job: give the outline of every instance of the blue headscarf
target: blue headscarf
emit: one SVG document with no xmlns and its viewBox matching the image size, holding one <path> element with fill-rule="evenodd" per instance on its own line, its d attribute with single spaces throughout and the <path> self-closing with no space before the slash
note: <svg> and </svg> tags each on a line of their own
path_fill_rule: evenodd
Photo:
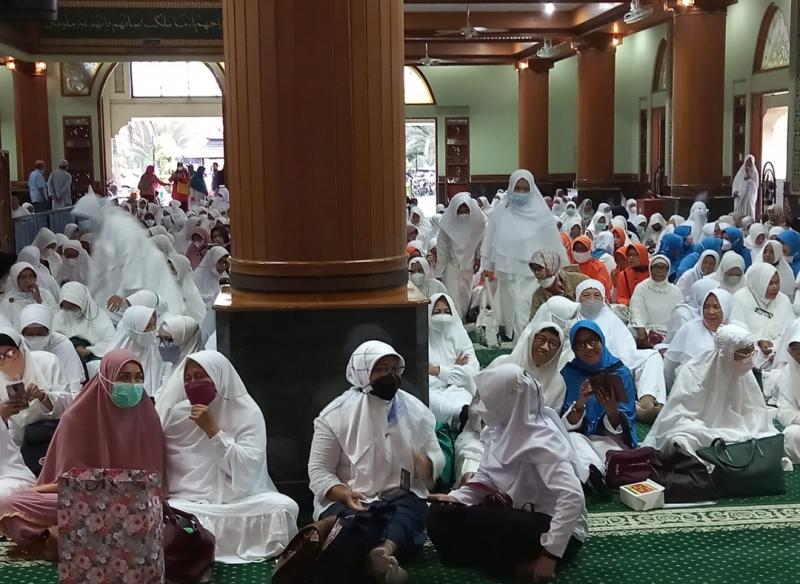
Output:
<svg viewBox="0 0 800 584">
<path fill-rule="evenodd" d="M 788 246 L 792 257 L 787 257 L 785 258 L 790 265 L 795 276 L 797 276 L 800 271 L 800 233 L 792 229 L 788 229 L 777 236 L 777 240 Z"/>
<path fill-rule="evenodd" d="M 679 264 L 686 255 L 688 255 L 688 250 L 685 251 L 684 240 L 682 237 L 673 233 L 669 233 L 662 236 L 656 255 L 662 255 L 668 258 L 671 264 L 670 273 L 668 278 L 670 282 L 674 282 Z"/>
<path fill-rule="evenodd" d="M 625 367 L 620 359 L 609 352 L 603 332 L 598 324 L 591 320 L 580 320 L 572 326 L 569 336 L 571 345 L 577 356 L 560 371 L 567 388 L 561 414 L 565 413 L 579 397 L 582 383 L 590 377 L 605 372 L 617 374 L 621 378 L 628 397 L 628 401 L 619 404 L 620 414 L 626 418 L 629 433 L 625 433 L 623 424 L 623 439 L 633 447 L 637 444 L 635 425 L 636 407 L 636 392 L 632 375 L 629 369 Z M 582 329 L 588 329 L 599 337 L 603 346 L 600 361 L 596 364 L 589 364 L 581 360 L 577 355 L 575 341 L 577 333 Z M 580 432 L 588 436 L 606 434 L 603 422 L 605 410 L 595 397 L 591 396 L 587 401 L 585 415 Z"/>
<path fill-rule="evenodd" d="M 714 237 L 707 237 L 694 246 L 694 252 L 686 256 L 681 262 L 675 274 L 675 279 L 679 280 L 682 274 L 691 269 L 696 265 L 703 252 L 707 250 L 712 250 L 721 255 L 721 250 L 722 240 Z"/>
<path fill-rule="evenodd" d="M 741 231 L 735 227 L 727 227 L 723 230 L 723 234 L 727 234 L 728 238 L 731 242 L 731 250 L 736 252 L 744 259 L 745 265 L 745 269 L 749 268 L 752 263 L 750 251 L 744 245 L 744 239 Z"/>
</svg>

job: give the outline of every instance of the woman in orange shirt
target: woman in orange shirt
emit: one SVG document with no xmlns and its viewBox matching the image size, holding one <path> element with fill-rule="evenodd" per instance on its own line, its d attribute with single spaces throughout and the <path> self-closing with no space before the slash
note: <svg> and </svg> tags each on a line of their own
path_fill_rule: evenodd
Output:
<svg viewBox="0 0 800 584">
<path fill-rule="evenodd" d="M 649 277 L 649 254 L 646 248 L 641 244 L 635 243 L 627 246 L 625 253 L 628 264 L 627 268 L 619 272 L 617 279 L 617 303 L 628 306 L 633 292 L 637 285 Z"/>
<path fill-rule="evenodd" d="M 610 301 L 610 295 L 612 288 L 611 279 L 607 269 L 601 261 L 592 257 L 591 250 L 592 243 L 588 236 L 582 235 L 575 238 L 572 244 L 572 256 L 577 264 L 581 273 L 592 279 L 598 280 L 604 285 L 606 293 L 606 299 Z"/>
</svg>

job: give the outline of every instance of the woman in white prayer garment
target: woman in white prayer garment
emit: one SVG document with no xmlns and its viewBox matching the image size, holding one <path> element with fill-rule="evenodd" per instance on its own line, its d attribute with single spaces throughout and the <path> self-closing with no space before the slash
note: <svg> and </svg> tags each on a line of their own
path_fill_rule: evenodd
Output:
<svg viewBox="0 0 800 584">
<path fill-rule="evenodd" d="M 755 209 L 760 180 L 758 170 L 755 165 L 755 157 L 751 154 L 746 157 L 745 161 L 738 171 L 732 183 L 732 194 L 734 201 L 734 212 L 738 212 L 745 216 L 755 217 L 757 213 Z"/>
<path fill-rule="evenodd" d="M 434 505 L 429 514 L 428 531 L 443 564 L 476 567 L 495 576 L 526 576 L 536 581 L 549 581 L 555 577 L 556 568 L 571 563 L 588 534 L 588 521 L 581 481 L 576 470 L 576 459 L 567 431 L 558 415 L 541 402 L 541 389 L 535 378 L 517 365 L 505 364 L 479 375 L 479 392 L 485 409 L 487 445 L 478 470 L 468 483 L 446 495 L 431 496 L 442 502 L 482 507 L 455 510 L 442 505 Z M 495 491 L 505 494 L 514 509 L 519 510 L 518 520 L 526 525 L 523 529 L 516 521 L 508 521 L 508 510 L 499 515 L 492 528 L 481 527 L 481 519 L 490 523 L 493 511 L 483 506 L 487 494 Z M 456 520 L 474 514 L 476 522 Z M 523 537 L 527 545 L 515 545 Z M 457 516 L 449 511 L 459 511 Z"/>
<path fill-rule="evenodd" d="M 717 438 L 722 438 L 729 444 L 772 435 L 779 433 L 772 422 L 773 414 L 766 405 L 752 371 L 756 345 L 756 338 L 745 329 L 735 325 L 723 325 L 718 329 L 712 346 L 686 363 L 679 372 L 669 397 L 660 415 L 643 444 L 655 448 L 668 455 L 677 450 L 693 456 L 699 448 L 708 447 Z"/>
<path fill-rule="evenodd" d="M 511 174 L 506 198 L 490 215 L 481 251 L 484 271 L 494 272 L 497 279 L 497 290 L 493 307 L 498 313 L 498 322 L 504 327 L 506 338 L 518 338 L 529 321 L 532 297 L 537 285 L 536 279 L 532 273 L 529 265 L 534 253 L 541 250 L 557 250 L 565 266 L 568 262 L 566 251 L 561 241 L 555 220 L 534 181 L 533 175 L 526 170 L 518 170 Z"/>
<path fill-rule="evenodd" d="M 60 288 L 57 282 L 53 277 L 47 267 L 41 263 L 41 253 L 37 247 L 33 246 L 26 246 L 21 249 L 16 260 L 18 263 L 25 262 L 31 265 L 36 273 L 37 277 L 37 284 L 42 288 L 46 289 L 55 299 L 59 299 Z"/>
<path fill-rule="evenodd" d="M 139 290 L 148 289 L 156 293 L 171 314 L 184 314 L 183 299 L 179 287 L 170 273 L 164 256 L 152 243 L 145 230 L 135 219 L 110 205 L 106 205 L 96 196 L 88 195 L 81 198 L 73 210 L 73 214 L 82 218 L 83 230 L 95 233 L 92 248 L 92 261 L 88 288 L 97 302 L 113 311 L 125 297 Z"/>
<path fill-rule="evenodd" d="M 213 246 L 207 252 L 200 264 L 194 272 L 194 281 L 206 305 L 207 309 L 211 308 L 222 286 L 220 280 L 227 277 L 229 266 L 229 253 L 224 247 L 218 246 Z"/>
<path fill-rule="evenodd" d="M 26 426 L 41 421 L 59 419 L 73 401 L 74 396 L 68 388 L 68 384 L 61 371 L 58 359 L 52 354 L 41 351 L 31 351 L 22 337 L 16 330 L 8 328 L 0 328 L 0 387 L 5 388 L 20 382 L 24 385 L 24 393 L 10 401 L 14 402 L 16 412 L 8 420 L 8 428 L 16 445 L 22 445 Z"/>
<path fill-rule="evenodd" d="M 17 262 L 10 268 L 5 291 L 0 302 L 0 317 L 4 317 L 15 329 L 20 330 L 20 315 L 24 307 L 30 304 L 44 304 L 55 310 L 57 306 L 55 298 L 45 289 L 40 287 L 34 266 L 25 262 Z"/>
<path fill-rule="evenodd" d="M 441 277 L 456 306 L 456 313 L 463 322 L 470 306 L 471 284 L 475 269 L 476 256 L 481 244 L 487 220 L 485 215 L 480 210 L 476 202 L 469 193 L 464 192 L 454 196 L 440 221 L 440 229 L 437 240 L 437 276 Z"/>
<path fill-rule="evenodd" d="M 756 338 L 756 352 L 754 360 L 755 367 L 762 370 L 769 369 L 782 336 L 794 320 L 794 313 L 791 301 L 780 290 L 780 280 L 777 270 L 766 262 L 750 266 L 745 276 L 746 286 L 735 293 L 733 297 L 732 319 L 740 322 Z"/>
<path fill-rule="evenodd" d="M 165 365 L 164 376 L 168 377 L 174 369 L 180 367 L 185 359 L 190 355 L 198 352 L 204 348 L 202 336 L 199 323 L 190 317 L 186 316 L 168 316 L 160 326 L 157 333 L 158 347 L 161 358 Z"/>
<path fill-rule="evenodd" d="M 69 241 L 64 243 L 63 250 L 63 262 L 62 267 L 59 273 L 59 282 L 63 283 L 68 282 L 78 282 L 82 284 L 88 284 L 91 270 L 91 265 L 92 261 L 89 255 L 81 245 L 79 241 Z"/>
<path fill-rule="evenodd" d="M 60 333 L 53 331 L 52 323 L 53 319 L 53 311 L 45 305 L 31 304 L 24 308 L 20 317 L 20 331 L 31 351 L 42 351 L 52 354 L 58 359 L 63 378 L 67 382 L 69 391 L 74 395 L 78 394 L 87 378 L 83 363 L 76 349 L 67 337 Z"/>
<path fill-rule="evenodd" d="M 729 251 L 724 253 L 716 271 L 706 277 L 717 281 L 720 288 L 732 294 L 733 294 L 741 288 L 745 286 L 743 278 L 746 269 L 744 259 L 737 253 L 733 251 Z"/>
<path fill-rule="evenodd" d="M 777 419 L 784 428 L 785 451 L 791 462 L 796 464 L 800 463 L 800 323 L 796 322 L 785 335 L 785 360 L 778 365 L 781 360 L 779 354 L 776 358 L 776 367 L 780 367 L 777 385 L 778 390 L 777 407 Z"/>
<path fill-rule="evenodd" d="M 447 294 L 447 289 L 443 283 L 435 279 L 433 272 L 428 261 L 425 258 L 417 257 L 409 260 L 409 281 L 417 287 L 422 294 L 429 298 L 436 294 Z"/>
<path fill-rule="evenodd" d="M 308 466 L 310 487 L 314 495 L 314 519 L 364 513 L 378 500 L 381 493 L 402 485 L 416 496 L 404 495 L 395 498 L 379 545 L 369 552 L 366 559 L 369 574 L 375 582 L 408 582 L 408 577 L 396 558 L 419 551 L 425 539 L 424 532 L 427 506 L 424 501 L 444 466 L 444 459 L 434 429 L 435 417 L 422 402 L 400 388 L 405 361 L 390 345 L 377 341 L 367 341 L 358 347 L 350 358 L 346 375 L 350 388 L 324 408 L 314 423 L 314 432 Z"/>
<path fill-rule="evenodd" d="M 790 300 L 794 300 L 795 292 L 795 276 L 790 266 L 784 257 L 782 245 L 779 241 L 770 240 L 763 245 L 758 250 L 753 252 L 753 265 L 761 263 L 765 263 L 771 265 L 777 270 L 780 281 L 780 289 Z"/>
<path fill-rule="evenodd" d="M 656 255 L 651 258 L 649 266 L 650 278 L 643 281 L 634 289 L 630 302 L 630 325 L 634 330 L 640 343 L 648 343 L 652 340 L 657 344 L 663 341 L 667 331 L 670 316 L 676 306 L 682 302 L 683 296 L 679 288 L 667 280 L 671 265 L 669 259 L 661 255 Z"/>
<path fill-rule="evenodd" d="M 697 262 L 692 268 L 688 269 L 681 275 L 676 284 L 680 290 L 685 301 L 689 300 L 690 293 L 693 286 L 697 281 L 703 279 L 716 271 L 719 261 L 719 254 L 713 250 L 705 250 L 700 255 Z"/>
<path fill-rule="evenodd" d="M 85 345 L 100 345 L 111 341 L 116 333 L 113 323 L 106 312 L 100 308 L 91 295 L 87 287 L 77 282 L 69 282 L 62 285 L 60 307 L 53 320 L 53 330 L 64 335 L 70 339 L 81 339 Z"/>
<path fill-rule="evenodd" d="M 718 287 L 718 283 L 714 280 L 706 278 L 701 278 L 693 284 L 685 301 L 679 304 L 673 309 L 669 320 L 667 334 L 664 340 L 665 344 L 669 345 L 675 337 L 679 330 L 687 323 L 701 316 L 700 309 L 700 304 L 705 297 L 706 293 Z"/>
<path fill-rule="evenodd" d="M 171 506 L 197 516 L 201 524 L 214 534 L 216 539 L 215 561 L 225 563 L 239 563 L 259 561 L 279 555 L 297 531 L 296 523 L 299 510 L 295 502 L 277 491 L 269 476 L 267 464 L 267 432 L 264 416 L 231 363 L 220 352 L 201 351 L 191 355 L 172 375 L 157 400 L 156 407 L 163 424 L 166 442 L 166 481 L 169 486 Z"/>
<path fill-rule="evenodd" d="M 194 275 L 189 260 L 185 256 L 178 254 L 171 254 L 168 259 L 168 265 L 180 287 L 183 297 L 185 308 L 185 315 L 191 317 L 199 323 L 202 323 L 206 316 L 208 310 L 201 294 L 194 280 Z"/>
<path fill-rule="evenodd" d="M 58 241 L 54 232 L 44 226 L 39 231 L 31 244 L 40 250 L 41 259 L 47 262 L 47 266 L 52 276 L 58 281 L 60 271 L 62 263 L 62 259 L 57 251 Z"/>
<path fill-rule="evenodd" d="M 475 394 L 474 376 L 479 372 L 480 367 L 471 341 L 462 323 L 454 313 L 454 301 L 445 294 L 432 295 L 429 308 L 429 387 L 430 407 L 437 421 L 458 428 L 460 415 L 465 406 L 469 405 Z"/>
<path fill-rule="evenodd" d="M 12 401 L 5 399 L 0 402 L 0 506 L 9 495 L 16 491 L 34 486 L 37 479 L 24 462 L 19 445 L 15 444 L 8 429 L 7 424 L 10 417 L 17 413 L 17 405 Z"/>
</svg>

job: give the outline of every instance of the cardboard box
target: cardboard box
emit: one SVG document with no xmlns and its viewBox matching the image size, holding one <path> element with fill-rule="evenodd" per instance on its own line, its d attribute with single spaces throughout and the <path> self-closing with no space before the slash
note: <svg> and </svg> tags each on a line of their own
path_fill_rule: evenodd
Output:
<svg viewBox="0 0 800 584">
<path fill-rule="evenodd" d="M 646 511 L 663 507 L 664 505 L 664 487 L 649 479 L 645 481 L 622 486 L 619 492 L 621 502 L 628 506 L 635 511 Z"/>
</svg>

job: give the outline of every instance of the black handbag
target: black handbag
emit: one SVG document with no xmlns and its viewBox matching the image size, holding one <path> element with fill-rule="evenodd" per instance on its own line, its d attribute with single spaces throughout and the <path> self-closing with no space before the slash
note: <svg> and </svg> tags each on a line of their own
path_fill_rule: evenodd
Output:
<svg viewBox="0 0 800 584">
<path fill-rule="evenodd" d="M 213 534 L 202 526 L 195 515 L 170 507 L 165 501 L 163 506 L 164 524 L 164 556 L 166 581 L 172 584 L 198 584 L 212 581 L 215 549 L 215 538 Z"/>
<path fill-rule="evenodd" d="M 705 465 L 694 457 L 680 451 L 676 451 L 668 457 L 658 452 L 651 462 L 653 473 L 651 478 L 665 488 L 665 503 L 687 503 L 712 500 L 716 499 L 718 495 L 710 474 Z"/>
<path fill-rule="evenodd" d="M 23 440 L 20 450 L 26 465 L 37 478 L 43 467 L 46 454 L 53 436 L 58 426 L 59 420 L 43 420 L 41 421 L 32 423 L 25 426 Z"/>
<path fill-rule="evenodd" d="M 715 466 L 711 475 L 715 485 L 722 496 L 736 497 L 782 495 L 786 490 L 782 459 L 784 452 L 784 435 L 780 433 L 771 436 L 735 443 L 728 444 L 721 438 L 715 439 L 710 446 L 697 450 L 697 455 Z"/>
</svg>

